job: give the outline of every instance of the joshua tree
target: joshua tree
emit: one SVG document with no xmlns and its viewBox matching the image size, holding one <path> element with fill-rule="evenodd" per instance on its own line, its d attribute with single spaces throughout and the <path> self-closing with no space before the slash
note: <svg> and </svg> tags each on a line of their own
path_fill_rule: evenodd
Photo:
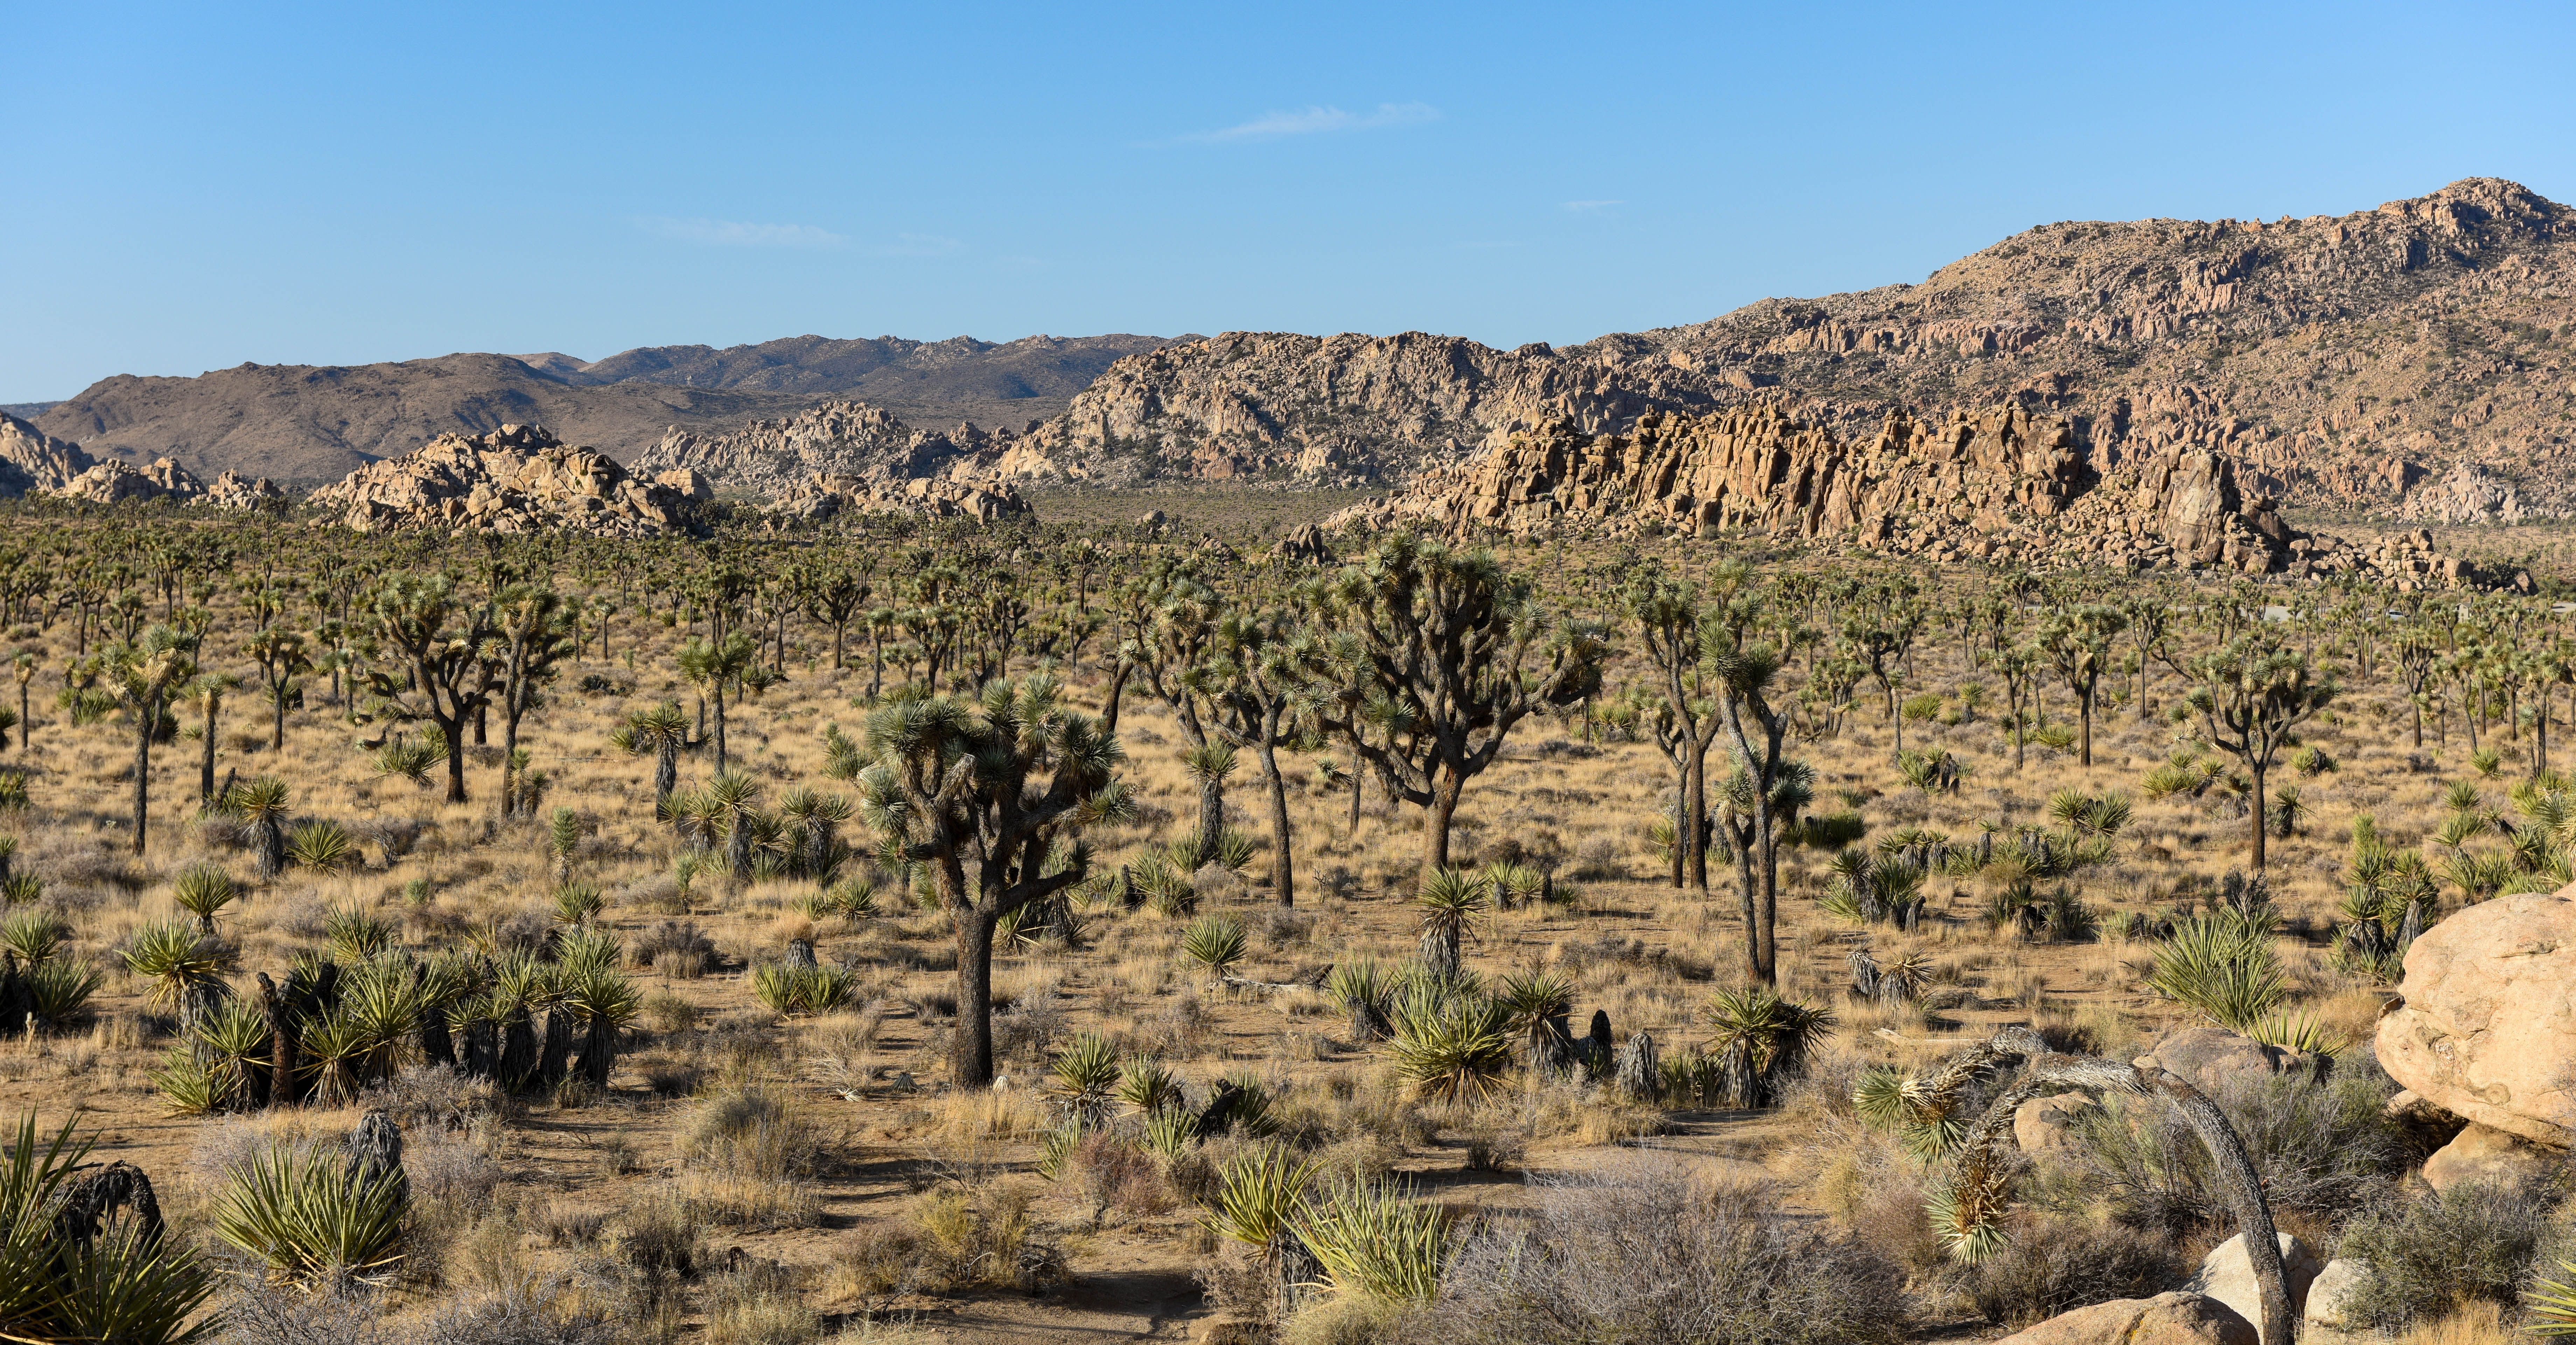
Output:
<svg viewBox="0 0 2576 1345">
<path fill-rule="evenodd" d="M 2057 674 L 2079 702 L 2079 765 L 2090 768 L 2091 732 L 2094 700 L 2099 679 L 2108 666 L 2114 638 L 2126 628 L 2126 619 L 2120 609 L 2104 604 L 2083 604 L 2054 613 L 2041 627 L 2038 638 Z"/>
<path fill-rule="evenodd" d="M 467 802 L 464 766 L 466 729 L 489 702 L 490 688 L 482 675 L 480 649 L 495 635 L 488 613 L 464 602 L 449 578 L 398 574 L 388 579 L 374 596 L 367 614 L 390 662 L 406 674 L 398 678 L 382 667 L 370 668 L 368 678 L 375 713 L 404 721 L 429 720 L 444 736 L 448 760 L 447 802 Z"/>
<path fill-rule="evenodd" d="M 813 573 L 804 589 L 810 615 L 831 625 L 833 632 L 832 666 L 837 672 L 845 666 L 845 635 L 851 620 L 874 593 L 859 570 L 845 563 L 833 563 Z"/>
<path fill-rule="evenodd" d="M 304 635 L 282 626 L 264 627 L 242 650 L 259 665 L 262 682 L 272 714 L 272 751 L 282 751 L 284 718 L 289 705 L 301 691 L 301 678 L 315 669 Z"/>
<path fill-rule="evenodd" d="M 578 654 L 578 607 L 568 606 L 556 592 L 524 582 L 504 586 L 494 601 L 494 652 L 498 653 L 504 724 L 504 780 L 502 812 L 505 817 L 521 810 L 519 734 L 522 719 L 535 700 L 537 688 L 552 678 L 559 663 Z M 528 797 L 523 806 L 533 808 L 535 800 Z"/>
<path fill-rule="evenodd" d="M 676 702 L 665 702 L 654 708 L 632 712 L 626 723 L 612 734 L 612 743 L 622 750 L 636 755 L 650 754 L 655 758 L 654 803 L 657 816 L 667 813 L 676 784 L 678 753 L 688 745 L 689 718 Z"/>
<path fill-rule="evenodd" d="M 1676 762 L 1681 799 L 1676 818 L 1675 887 L 1685 879 L 1700 891 L 1707 891 L 1707 753 L 1726 726 L 1707 684 L 1699 593 L 1693 586 L 1654 574 L 1638 581 L 1627 593 L 1628 612 L 1639 622 L 1645 652 L 1664 702 L 1656 736 Z"/>
<path fill-rule="evenodd" d="M 153 626 L 133 640 L 116 643 L 102 651 L 100 671 L 103 684 L 133 716 L 135 724 L 134 784 L 132 854 L 145 854 L 147 842 L 150 750 L 172 692 L 194 673 L 196 642 L 182 631 L 168 626 Z"/>
<path fill-rule="evenodd" d="M 1735 750 L 1736 770 L 1728 788 L 1731 810 L 1739 819 L 1735 835 L 1750 975 L 1767 985 L 1777 980 L 1776 925 L 1780 833 L 1807 801 L 1813 773 L 1783 755 L 1789 716 L 1769 700 L 1782 663 L 1778 652 L 1758 639 L 1764 603 L 1750 588 L 1751 572 L 1739 564 L 1719 570 L 1720 593 L 1703 627 L 1707 637 L 1703 658 L 1718 688 L 1724 728 Z"/>
<path fill-rule="evenodd" d="M 1086 824 L 1124 816 L 1131 804 L 1113 773 L 1122 756 L 1117 744 L 1087 717 L 1063 708 L 1060 685 L 1044 674 L 989 684 L 976 702 L 906 691 L 870 715 L 866 747 L 872 762 L 859 776 L 862 815 L 879 836 L 888 862 L 925 864 L 957 932 L 958 995 L 951 1073 L 957 1086 L 980 1086 L 991 1080 L 991 959 L 995 928 L 1002 916 L 1082 882 L 1091 856 L 1078 834 Z"/>
<path fill-rule="evenodd" d="M 705 693 L 712 706 L 716 772 L 721 775 L 729 769 L 726 726 L 726 691 L 741 685 L 746 673 L 757 661 L 759 650 L 752 638 L 738 632 L 713 640 L 692 638 L 680 649 L 678 658 L 681 674 Z"/>
<path fill-rule="evenodd" d="M 1911 580 L 1886 580 L 1857 589 L 1844 603 L 1836 621 L 1843 646 L 1865 669 L 1882 693 L 1888 719 L 1894 730 L 1894 754 L 1902 754 L 1902 723 L 1897 688 L 1903 679 L 1902 668 L 1930 613 Z"/>
<path fill-rule="evenodd" d="M 242 687 L 242 679 L 234 674 L 218 672 L 202 672 L 185 684 L 184 694 L 195 702 L 202 718 L 202 750 L 200 760 L 200 805 L 212 805 L 215 801 L 218 728 L 222 703 L 229 692 Z"/>
<path fill-rule="evenodd" d="M 258 873 L 264 879 L 274 878 L 284 869 L 286 855 L 285 822 L 289 804 L 288 789 L 281 779 L 272 776 L 257 778 L 229 792 L 225 803 L 233 812 L 251 825 L 257 843 Z"/>
<path fill-rule="evenodd" d="M 1420 877 L 1425 882 L 1448 865 L 1451 821 L 1467 782 L 1496 761 L 1509 732 L 1533 711 L 1578 704 L 1597 689 L 1607 648 L 1589 623 L 1559 621 L 1541 607 L 1527 578 L 1508 572 L 1490 551 L 1455 551 L 1439 543 L 1401 535 L 1386 540 L 1331 581 L 1322 618 L 1335 633 L 1315 647 L 1321 726 L 1347 738 L 1393 794 L 1426 810 Z"/>
<path fill-rule="evenodd" d="M 2266 777 L 2276 755 L 2298 725 L 2328 705 L 2340 689 L 2332 679 L 2316 677 L 2306 653 L 2266 636 L 2244 635 L 2203 657 L 2194 664 L 2199 684 L 2192 691 L 2187 705 L 2201 716 L 2211 744 L 2235 757 L 2245 768 L 2253 784 L 2248 794 L 2254 871 L 2261 872 L 2266 863 Z"/>
</svg>

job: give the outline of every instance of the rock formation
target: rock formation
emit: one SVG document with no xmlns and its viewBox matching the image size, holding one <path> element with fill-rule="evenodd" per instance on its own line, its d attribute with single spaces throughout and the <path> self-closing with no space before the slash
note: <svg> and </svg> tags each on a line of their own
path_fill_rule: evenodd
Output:
<svg viewBox="0 0 2576 1345">
<path fill-rule="evenodd" d="M 412 453 L 362 468 L 339 483 L 314 491 L 309 503 L 338 513 L 342 524 L 360 531 L 438 528 L 514 533 L 561 529 L 608 537 L 652 536 L 688 526 L 690 503 L 683 493 L 667 485 L 642 481 L 596 450 L 565 445 L 541 426 L 507 425 L 481 436 L 444 435 Z"/>
<path fill-rule="evenodd" d="M 47 435 L 28 422 L 6 413 L 0 413 L 0 498 L 17 498 L 33 492 L 57 492 L 96 463 L 78 444 Z"/>
<path fill-rule="evenodd" d="M 2259 1331 L 2249 1321 L 2221 1302 L 2197 1293 L 2169 1292 L 2147 1299 L 2118 1299 L 2075 1309 L 2004 1338 L 1997 1345 L 2204 1345 L 2258 1345 Z"/>
<path fill-rule="evenodd" d="M 170 459 L 163 458 L 142 469 L 116 458 L 96 463 L 48 494 L 81 502 L 110 505 L 130 500 L 149 500 L 171 497 L 193 501 L 206 495 L 206 486 Z"/>
<path fill-rule="evenodd" d="M 2376 1037 L 2377 1058 L 2392 1078 L 2427 1101 L 2483 1127 L 2560 1149 L 2576 1144 L 2576 997 L 2576 884 L 2554 892 L 2500 896 L 2450 915 L 2419 935 L 2406 954 L 2401 1007 L 2381 1017 Z"/>
<path fill-rule="evenodd" d="M 844 513 L 896 513 L 938 518 L 970 518 L 986 523 L 1031 512 L 1029 505 L 1006 483 L 981 484 L 953 479 L 917 478 L 903 482 L 815 474 L 789 488 L 772 504 L 770 512 L 781 520 L 824 521 Z"/>
<path fill-rule="evenodd" d="M 2274 500 L 2240 488 L 2235 463 L 2215 453 L 2173 446 L 2105 474 L 2076 422 L 2010 405 L 1934 423 L 1891 412 L 1865 447 L 1849 444 L 1769 403 L 1703 415 L 1649 412 L 1627 433 L 1589 434 L 1558 420 L 1460 464 L 1425 472 L 1406 492 L 1337 514 L 1332 526 L 1416 526 L 1460 536 L 1482 529 L 1527 535 L 1570 526 L 1620 535 L 1644 530 L 1731 531 L 1846 545 L 1940 561 L 1992 560 L 2036 567 L 2185 568 L 2306 577 L 2362 569 L 2407 587 L 2471 584 L 2480 577 L 2463 563 L 2429 556 L 2429 544 L 2365 548 L 2296 533 L 2281 520 Z"/>
<path fill-rule="evenodd" d="M 234 471 L 226 470 L 208 487 L 200 502 L 216 508 L 243 511 L 283 507 L 289 502 L 285 493 L 267 477 L 249 479 Z"/>
<path fill-rule="evenodd" d="M 1011 457 L 1012 474 L 1112 483 L 1160 477 L 1395 483 L 1562 420 L 1580 433 L 1629 432 L 1647 412 L 1708 413 L 1766 400 L 1847 442 L 1863 442 L 1899 407 L 1940 425 L 1952 410 L 2008 403 L 2073 422 L 2105 474 L 2171 453 L 2210 453 L 2241 464 L 2247 488 L 2295 504 L 2393 509 L 2425 489 L 2430 520 L 2448 488 L 2424 463 L 2464 461 L 2507 485 L 2527 512 L 2576 509 L 2576 445 L 2565 417 L 2576 402 L 2568 333 L 2576 319 L 2576 214 L 2509 182 L 2470 178 L 2428 196 L 2349 215 L 2273 221 L 2066 223 L 2034 228 L 1942 269 L 1925 281 L 1812 300 L 1764 300 L 1704 324 L 1505 351 L 1450 337 L 1230 333 L 1121 359 Z"/>
<path fill-rule="evenodd" d="M 964 461 L 968 471 L 985 458 L 1007 451 L 1016 437 L 1008 429 L 994 435 L 967 423 L 948 433 L 915 430 L 885 409 L 865 402 L 834 400 L 785 419 L 759 419 L 730 430 L 691 431 L 674 426 L 635 462 L 639 475 L 686 469 L 703 472 L 718 490 L 771 499 L 805 487 L 815 476 L 880 483 L 897 483 L 936 475 Z"/>
</svg>

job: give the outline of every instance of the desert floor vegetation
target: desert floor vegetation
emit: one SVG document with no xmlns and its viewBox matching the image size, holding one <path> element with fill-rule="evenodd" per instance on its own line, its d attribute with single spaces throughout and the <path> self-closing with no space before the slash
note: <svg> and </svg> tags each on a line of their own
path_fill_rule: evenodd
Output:
<svg viewBox="0 0 2576 1345">
<path fill-rule="evenodd" d="M 2433 1193 L 2412 1172 L 2445 1137 L 2393 1111 L 2371 1037 L 2410 940 L 2466 906 L 2570 880 L 2570 618 L 2539 597 L 2261 585 L 2214 577 L 1888 568 L 1696 540 L 1458 546 L 1337 537 L 1334 564 L 1261 557 L 1294 508 L 1204 491 L 1068 526 L 977 529 L 868 518 L 813 532 L 735 523 L 703 543 L 355 536 L 286 519 L 13 512 L 0 521 L 0 616 L 25 703 L 0 754 L 0 1087 L 35 1175 L 56 1133 L 148 1176 L 159 1210 L 54 1247 L 24 1218 L 1 1255 L 152 1276 L 176 1308 L 156 1339 L 456 1341 L 1278 1339 L 1881 1341 L 2002 1334 L 2076 1307 L 2173 1289 L 2238 1227 L 2226 1176 L 2169 1097 L 2104 1095 L 2029 1150 L 1976 1129 L 2020 1076 L 1957 1062 L 2013 1027 L 2067 1055 L 2125 1063 L 2184 1030 L 2223 1029 L 2297 1065 L 2213 1089 L 2285 1233 L 2372 1270 L 2355 1319 L 2404 1339 L 2477 1341 L 2565 1322 L 2576 1236 L 2564 1173 Z M 72 1340 L 88 1301 L 68 1270 L 0 1305 L 0 1331 Z M 1407 666 L 1460 650 L 1451 686 Z"/>
</svg>

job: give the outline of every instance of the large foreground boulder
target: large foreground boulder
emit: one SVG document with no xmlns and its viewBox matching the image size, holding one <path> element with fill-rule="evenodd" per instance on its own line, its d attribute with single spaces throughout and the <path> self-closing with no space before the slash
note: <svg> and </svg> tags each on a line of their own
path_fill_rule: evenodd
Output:
<svg viewBox="0 0 2576 1345">
<path fill-rule="evenodd" d="M 2307 1072 L 2316 1066 L 2312 1057 L 2214 1027 L 2191 1028 L 2170 1035 L 2136 1063 L 2143 1070 L 2161 1069 L 2182 1077 L 2203 1093 L 2216 1097 L 2235 1082 L 2246 1079 Z"/>
<path fill-rule="evenodd" d="M 2443 920 L 2417 938 L 2406 955 L 2401 1007 L 2382 1017 L 2376 1039 L 2378 1060 L 2394 1079 L 2429 1102 L 2474 1123 L 2560 1149 L 2576 1142 L 2576 884 L 2556 892 L 2506 895 L 2469 907 Z"/>
<path fill-rule="evenodd" d="M 2453 1187 L 2474 1182 L 2502 1186 L 2518 1185 L 2543 1177 L 2557 1166 L 2562 1156 L 2511 1133 L 2473 1122 L 2425 1161 L 2421 1176 L 2436 1191 L 2447 1191 Z"/>
<path fill-rule="evenodd" d="M 2260 1322 L 2262 1315 L 2260 1292 L 2241 1232 L 2220 1244 L 2207 1255 L 2186 1289 L 2222 1303 L 2248 1322 Z M 2284 1281 L 2293 1317 L 2303 1312 L 2312 1284 L 2325 1265 L 2309 1246 L 2290 1233 L 2277 1234 Z"/>
<path fill-rule="evenodd" d="M 2357 1330 L 2364 1324 L 2354 1310 L 2353 1298 L 2367 1278 L 2367 1272 L 2359 1261 L 2336 1259 L 2326 1263 L 2309 1285 L 2303 1316 L 2307 1324 L 2337 1330 Z"/>
<path fill-rule="evenodd" d="M 2047 1320 L 2005 1339 L 2000 1345 L 2259 1345 L 2259 1332 L 2249 1321 L 2222 1302 L 2201 1294 L 2177 1291 L 2149 1298 L 2114 1300 L 2078 1309 Z"/>
</svg>

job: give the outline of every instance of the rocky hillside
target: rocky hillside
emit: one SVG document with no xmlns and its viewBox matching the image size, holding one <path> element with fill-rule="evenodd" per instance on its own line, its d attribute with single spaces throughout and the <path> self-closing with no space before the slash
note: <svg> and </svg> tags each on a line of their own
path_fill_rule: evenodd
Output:
<svg viewBox="0 0 2576 1345">
<path fill-rule="evenodd" d="M 596 450 L 568 445 L 544 427 L 509 424 L 481 436 L 443 435 L 407 456 L 366 466 L 342 481 L 312 492 L 309 504 L 338 514 L 344 525 L 361 532 L 418 529 L 476 530 L 507 534 L 560 530 L 615 537 L 653 536 L 690 527 L 694 500 L 705 498 L 704 486 L 684 473 L 672 480 L 644 481 Z"/>
<path fill-rule="evenodd" d="M 95 461 L 79 444 L 51 437 L 23 419 L 0 411 L 0 498 L 18 498 L 30 493 L 59 490 L 94 465 Z"/>
<path fill-rule="evenodd" d="M 1427 470 L 1402 494 L 1337 514 L 1332 526 L 1415 526 L 1459 537 L 1489 530 L 1527 535 L 1569 530 L 1617 537 L 1642 532 L 1747 533 L 1941 561 L 1993 560 L 2039 568 L 2198 569 L 2307 578 L 2360 569 L 2410 588 L 2511 581 L 2431 554 L 2429 536 L 2419 532 L 2394 545 L 2366 548 L 2289 528 L 2271 496 L 2244 488 L 2232 458 L 2204 449 L 2172 444 L 2102 473 L 2087 459 L 2075 422 L 2008 403 L 1976 415 L 1926 421 L 1891 412 L 1869 439 L 1843 440 L 1832 427 L 1805 423 L 1768 404 L 1698 415 L 1654 412 L 1640 416 L 1630 433 L 1587 434 L 1568 421 L 1551 422 L 1467 463 Z"/>
<path fill-rule="evenodd" d="M 1120 357 L 1163 345 L 1156 337 L 1033 338 L 1000 344 L 977 341 L 835 340 L 810 336 L 720 350 L 699 346 L 643 348 L 589 364 L 561 354 L 475 354 L 351 367 L 244 365 L 191 378 L 114 376 L 47 410 L 34 422 L 47 434 L 137 462 L 168 456 L 202 477 L 229 469 L 306 485 L 332 481 L 369 462 L 401 455 L 445 434 L 480 435 L 505 424 L 550 424 L 574 441 L 599 445 L 614 458 L 630 461 L 675 428 L 708 430 L 792 415 L 831 395 L 864 393 L 916 417 L 1019 424 L 1059 413 L 1075 391 Z"/>
<path fill-rule="evenodd" d="M 1115 482 L 1159 477 L 1401 480 L 1560 419 L 1585 432 L 1628 429 L 1647 411 L 1705 411 L 1766 401 L 1847 438 L 1870 435 L 1895 410 L 1934 419 L 2006 401 L 2070 420 L 2091 464 L 2107 472 L 2179 447 L 2233 455 L 2288 504 L 2366 508 L 2443 519 L 2575 508 L 2576 214 L 2509 182 L 2477 178 L 2358 214 L 2273 221 L 2066 223 L 2033 229 L 1935 272 L 1926 282 L 1811 300 L 1765 300 L 1702 325 L 1599 338 L 1578 347 L 1498 350 L 1454 338 L 1229 334 L 1121 360 L 1010 463 L 1018 474 Z"/>
<path fill-rule="evenodd" d="M 704 472 L 720 492 L 774 499 L 818 476 L 886 484 L 974 472 L 1013 447 L 1019 438 L 1007 429 L 993 434 L 966 422 L 947 432 L 918 430 L 884 408 L 861 401 L 832 400 L 791 417 L 755 420 L 731 430 L 694 431 L 675 426 L 635 461 L 636 471 L 647 474 L 686 469 Z"/>
</svg>

